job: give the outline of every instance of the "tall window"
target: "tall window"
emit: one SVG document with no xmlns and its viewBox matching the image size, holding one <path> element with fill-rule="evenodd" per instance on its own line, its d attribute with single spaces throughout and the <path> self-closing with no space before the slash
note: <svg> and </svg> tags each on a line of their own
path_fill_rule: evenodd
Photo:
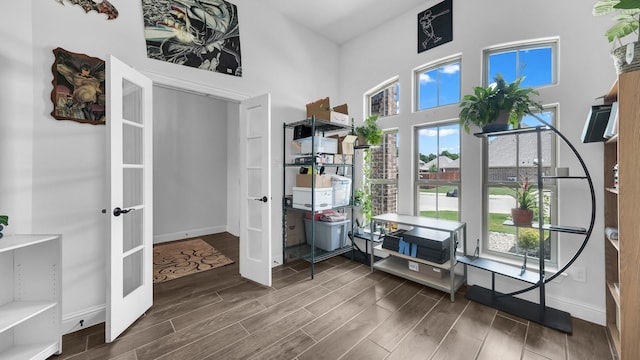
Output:
<svg viewBox="0 0 640 360">
<path fill-rule="evenodd" d="M 416 97 L 416 109 L 417 111 L 460 102 L 461 85 L 460 66 L 460 58 L 456 58 L 426 66 L 415 71 Z"/>
<path fill-rule="evenodd" d="M 541 133 L 541 157 L 537 151 L 537 135 L 533 133 L 488 138 L 487 147 L 483 151 L 487 158 L 488 167 L 484 183 L 486 197 L 484 202 L 486 210 L 485 239 L 489 239 L 483 245 L 485 251 L 500 256 L 518 258 L 524 255 L 524 250 L 520 249 L 516 240 L 520 228 L 503 225 L 504 221 L 510 219 L 510 207 L 515 207 L 515 200 L 512 196 L 516 187 L 520 186 L 526 178 L 530 185 L 537 189 L 537 163 L 542 162 L 543 173 L 548 174 L 556 165 L 556 139 L 554 133 L 546 131 Z M 526 77 L 520 84 L 524 87 L 538 87 L 557 83 L 557 60 L 558 38 L 517 43 L 484 50 L 485 69 L 484 84 L 491 83 L 496 74 L 501 73 L 508 83 L 519 77 Z M 545 222 L 555 223 L 557 215 L 557 186 L 555 182 L 545 180 L 542 193 Z M 557 243 L 556 234 L 545 232 L 545 259 L 553 263 L 557 263 Z M 553 107 L 537 115 L 546 122 L 554 126 L 556 121 L 556 111 Z M 535 117 L 525 116 L 522 121 L 522 127 L 543 125 Z M 528 252 L 528 256 L 539 257 L 539 247 Z M 541 209 L 535 209 L 536 219 Z"/>
<path fill-rule="evenodd" d="M 399 114 L 399 105 L 400 89 L 398 80 L 396 79 L 388 83 L 387 83 L 376 89 L 366 95 L 368 106 L 369 115 L 378 115 L 379 118 L 387 116 Z"/>
<path fill-rule="evenodd" d="M 543 175 L 551 175 L 556 165 L 556 144 L 558 140 L 553 132 L 544 130 L 541 134 L 541 157 L 537 151 L 537 133 L 516 134 L 489 138 L 483 151 L 487 157 L 488 167 L 484 183 L 487 196 L 485 202 L 487 218 L 486 225 L 487 233 L 485 237 L 488 241 L 484 243 L 484 248 L 487 252 L 502 256 L 517 258 L 524 255 L 524 249 L 520 249 L 516 240 L 518 231 L 523 229 L 504 225 L 505 221 L 510 219 L 510 209 L 517 206 L 515 200 L 511 195 L 518 188 L 526 178 L 530 185 L 537 189 L 537 166 L 540 161 Z M 542 195 L 544 204 L 542 209 L 545 223 L 557 223 L 557 186 L 555 181 L 544 181 Z M 545 232 L 545 259 L 557 264 L 557 242 L 555 233 Z M 552 126 L 555 122 L 555 109 L 548 109 L 537 115 Z M 543 125 L 539 120 L 531 116 L 524 116 L 521 127 L 532 127 Z M 538 258 L 539 247 L 528 251 L 530 257 Z M 538 217 L 540 209 L 535 208 L 534 222 Z"/>
<path fill-rule="evenodd" d="M 423 127 L 416 129 L 416 140 L 418 151 L 416 166 L 416 185 L 415 196 L 416 212 L 421 216 L 459 221 L 460 171 L 460 127 L 458 123 L 440 125 Z"/>
<path fill-rule="evenodd" d="M 484 51 L 485 69 L 485 85 L 490 84 L 499 72 L 507 82 L 511 82 L 520 77 L 526 77 L 520 85 L 524 87 L 536 87 L 553 84 L 557 83 L 557 57 L 558 39 L 554 38 L 520 43 L 516 45 L 504 46 L 491 48 Z"/>
<path fill-rule="evenodd" d="M 371 176 L 371 188 L 373 207 L 373 214 L 377 215 L 385 213 L 397 213 L 398 193 L 398 159 L 399 153 L 398 148 L 399 134 L 397 130 L 389 130 L 384 133 L 380 146 L 371 148 L 372 163 Z"/>
</svg>

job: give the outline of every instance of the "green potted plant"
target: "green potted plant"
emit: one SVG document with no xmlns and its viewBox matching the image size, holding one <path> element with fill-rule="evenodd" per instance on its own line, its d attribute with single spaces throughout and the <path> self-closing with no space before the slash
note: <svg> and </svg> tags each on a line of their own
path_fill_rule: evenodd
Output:
<svg viewBox="0 0 640 360">
<path fill-rule="evenodd" d="M 525 178 L 521 185 L 516 189 L 512 195 L 517 203 L 517 207 L 511 209 L 512 219 L 515 226 L 530 226 L 533 220 L 534 210 L 537 206 L 537 192 L 533 186 L 529 182 L 528 177 Z"/>
<path fill-rule="evenodd" d="M 373 217 L 372 197 L 370 193 L 366 194 L 364 189 L 356 189 L 354 197 L 354 205 L 359 207 L 361 218 L 356 218 L 355 222 L 357 227 L 358 233 L 363 234 L 365 226 L 370 222 L 372 215 Z"/>
<path fill-rule="evenodd" d="M 536 101 L 531 98 L 534 95 L 539 95 L 538 91 L 532 88 L 521 88 L 520 83 L 525 79 L 521 76 L 511 83 L 507 84 L 502 75 L 499 72 L 494 79 L 494 82 L 487 87 L 474 87 L 474 93 L 465 95 L 460 103 L 459 123 L 464 127 L 467 134 L 472 124 L 482 128 L 483 132 L 501 131 L 508 129 L 510 124 L 514 128 L 519 127 L 520 122 L 524 114 L 531 113 L 532 108 L 542 112 L 542 106 Z"/>
<path fill-rule="evenodd" d="M 8 215 L 0 215 L 0 238 L 4 237 L 3 236 L 2 231 L 4 227 L 9 225 L 8 222 L 9 218 Z"/>
<path fill-rule="evenodd" d="M 594 16 L 600 16 L 614 14 L 613 19 L 615 24 L 604 33 L 610 43 L 614 44 L 614 48 L 612 54 L 617 73 L 621 73 L 640 69 L 640 61 L 635 61 L 640 50 L 640 32 L 638 32 L 640 24 L 640 0 L 599 0 L 594 4 L 592 12 Z M 622 40 L 628 38 L 634 40 L 626 44 Z M 627 57 L 630 51 L 631 56 Z M 633 34 L 636 36 L 628 36 Z"/>
<path fill-rule="evenodd" d="M 364 123 L 362 126 L 356 127 L 355 131 L 358 136 L 358 145 L 370 145 L 374 146 L 379 144 L 381 141 L 383 133 L 381 129 L 377 126 L 378 115 L 371 115 L 366 118 Z"/>
<path fill-rule="evenodd" d="M 529 251 L 536 249 L 539 245 L 540 238 L 539 237 L 539 231 L 535 229 L 529 228 L 523 228 L 518 231 L 517 241 L 519 249 L 523 251 L 524 255 L 524 262 L 522 266 L 522 271 L 526 270 L 527 259 Z"/>
</svg>

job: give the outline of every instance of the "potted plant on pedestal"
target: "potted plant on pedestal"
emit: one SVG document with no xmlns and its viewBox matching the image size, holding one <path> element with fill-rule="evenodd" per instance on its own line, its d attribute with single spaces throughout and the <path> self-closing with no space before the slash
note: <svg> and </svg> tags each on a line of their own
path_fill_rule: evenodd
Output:
<svg viewBox="0 0 640 360">
<path fill-rule="evenodd" d="M 475 87 L 473 94 L 465 95 L 460 104 L 461 110 L 459 114 L 459 123 L 464 126 L 467 134 L 472 124 L 482 128 L 483 132 L 503 131 L 508 129 L 510 124 L 514 128 L 518 127 L 523 116 L 527 113 L 531 113 L 532 108 L 542 112 L 542 106 L 530 97 L 533 95 L 539 95 L 538 91 L 532 88 L 521 88 L 520 84 L 524 79 L 524 77 L 517 78 L 514 82 L 507 84 L 502 75 L 498 73 L 494 79 L 494 82 L 487 87 Z"/>
<path fill-rule="evenodd" d="M 529 183 L 528 177 L 525 178 L 520 187 L 514 190 L 514 194 L 512 194 L 517 203 L 517 207 L 511 209 L 512 219 L 515 226 L 530 226 L 532 223 L 534 212 L 533 210 L 536 208 L 537 192 Z"/>
<path fill-rule="evenodd" d="M 611 54 L 613 58 L 617 73 L 619 74 L 640 69 L 640 34 L 638 31 L 640 24 L 640 0 L 599 0 L 594 4 L 592 12 L 594 16 L 598 16 L 607 15 L 613 13 L 617 14 L 613 18 L 615 24 L 604 33 L 610 43 L 615 44 Z M 628 37 L 634 40 L 625 45 L 622 40 L 623 39 L 634 33 L 639 35 Z"/>
</svg>

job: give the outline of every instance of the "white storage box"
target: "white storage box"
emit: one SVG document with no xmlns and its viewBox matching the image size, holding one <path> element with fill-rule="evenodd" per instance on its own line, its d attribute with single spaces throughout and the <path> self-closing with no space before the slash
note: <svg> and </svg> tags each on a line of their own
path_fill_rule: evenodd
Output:
<svg viewBox="0 0 640 360">
<path fill-rule="evenodd" d="M 327 251 L 331 251 L 346 246 L 346 237 L 349 230 L 348 227 L 350 223 L 350 219 L 345 221 L 335 222 L 331 222 L 315 221 L 314 226 L 314 232 L 315 236 L 313 239 L 316 247 Z M 311 226 L 312 219 L 305 219 L 305 226 L 306 240 L 308 244 L 312 245 Z"/>
<path fill-rule="evenodd" d="M 334 138 L 331 138 L 319 136 L 314 136 L 314 142 L 315 152 L 318 153 L 336 154 L 338 150 L 338 140 Z M 303 139 L 292 140 L 292 152 L 295 154 L 308 154 L 312 153 L 312 137 L 301 138 Z"/>
<path fill-rule="evenodd" d="M 294 208 L 312 211 L 317 211 L 331 209 L 333 205 L 333 188 L 315 188 L 315 201 L 313 210 L 312 208 L 312 203 L 311 188 L 305 187 L 293 187 L 293 206 Z"/>
<path fill-rule="evenodd" d="M 346 206 L 350 204 L 351 194 L 351 179 L 347 177 L 336 175 L 331 175 L 332 184 L 333 192 L 333 207 Z"/>
</svg>

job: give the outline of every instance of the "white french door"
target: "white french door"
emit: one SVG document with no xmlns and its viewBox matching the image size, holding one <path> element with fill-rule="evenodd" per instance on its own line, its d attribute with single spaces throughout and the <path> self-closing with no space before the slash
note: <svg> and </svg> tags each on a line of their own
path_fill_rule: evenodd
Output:
<svg viewBox="0 0 640 360">
<path fill-rule="evenodd" d="M 106 90 L 108 102 L 107 113 L 107 161 L 109 201 L 107 212 L 109 216 L 110 241 L 107 261 L 108 267 L 106 323 L 105 342 L 112 342 L 150 307 L 153 301 L 152 264 L 153 229 L 152 194 L 152 81 L 114 57 L 110 55 L 106 63 L 107 69 Z"/>
<path fill-rule="evenodd" d="M 272 211 L 271 182 L 271 139 L 270 94 L 260 96 L 242 101 L 240 107 L 239 141 L 240 149 L 239 163 L 240 173 L 240 245 L 239 264 L 241 276 L 267 286 L 271 286 L 271 215 Z"/>
</svg>

